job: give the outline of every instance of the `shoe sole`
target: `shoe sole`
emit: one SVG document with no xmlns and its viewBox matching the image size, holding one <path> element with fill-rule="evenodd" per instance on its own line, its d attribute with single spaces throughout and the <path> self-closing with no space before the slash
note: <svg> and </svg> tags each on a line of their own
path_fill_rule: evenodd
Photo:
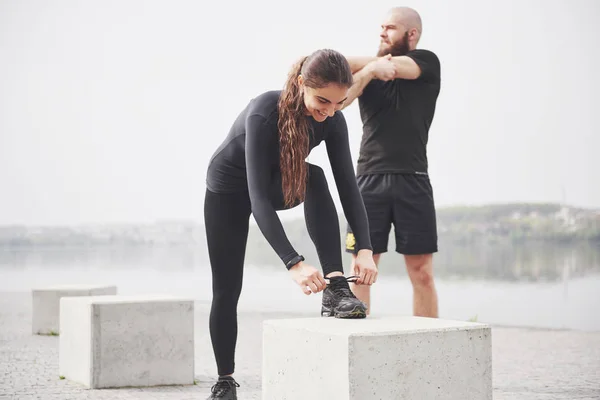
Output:
<svg viewBox="0 0 600 400">
<path fill-rule="evenodd" d="M 355 306 L 353 310 L 349 311 L 341 312 L 333 312 L 327 308 L 322 308 L 321 313 L 322 317 L 333 317 L 341 319 L 357 319 L 366 318 L 366 313 L 365 309 L 359 306 Z"/>
</svg>

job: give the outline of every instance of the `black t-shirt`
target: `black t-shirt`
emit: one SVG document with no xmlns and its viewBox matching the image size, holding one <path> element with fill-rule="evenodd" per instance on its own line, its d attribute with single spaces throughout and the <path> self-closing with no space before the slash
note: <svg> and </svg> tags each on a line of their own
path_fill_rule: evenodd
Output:
<svg viewBox="0 0 600 400">
<path fill-rule="evenodd" d="M 437 98 L 440 91 L 440 63 L 438 58 L 432 51 L 417 49 L 405 54 L 418 64 L 421 70 L 421 76 L 415 80 L 396 79 L 391 81 L 372 80 L 365 88 L 358 100 L 363 127 L 363 133 L 357 165 L 357 175 L 363 175 L 381 173 L 417 173 L 426 174 L 428 170 L 427 148 L 429 129 L 434 116 Z"/>
<path fill-rule="evenodd" d="M 278 115 L 278 102 L 281 91 L 270 91 L 260 95 L 251 101 L 235 120 L 228 135 L 211 158 L 206 179 L 207 189 L 216 193 L 231 193 L 248 192 L 250 197 L 252 213 L 262 233 L 285 264 L 298 255 L 287 238 L 276 212 L 280 207 L 274 199 L 282 199 L 279 144 Z M 326 144 L 327 152 L 346 218 L 355 232 L 358 249 L 372 249 L 366 212 L 355 178 L 349 145 L 347 124 L 342 112 L 336 112 L 334 116 L 320 123 L 308 116 L 310 123 L 309 149 L 311 150 L 322 142 Z"/>
</svg>

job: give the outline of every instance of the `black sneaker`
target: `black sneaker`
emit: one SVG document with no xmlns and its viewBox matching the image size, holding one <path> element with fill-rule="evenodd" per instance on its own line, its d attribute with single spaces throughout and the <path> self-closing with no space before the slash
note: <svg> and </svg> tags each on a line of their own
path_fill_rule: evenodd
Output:
<svg viewBox="0 0 600 400">
<path fill-rule="evenodd" d="M 211 391 L 212 394 L 209 396 L 207 400 L 215 399 L 230 400 L 237 400 L 236 388 L 240 386 L 232 377 L 228 377 L 224 378 L 219 378 L 216 384 L 212 386 Z"/>
<path fill-rule="evenodd" d="M 356 281 L 356 277 L 351 277 L 347 278 L 343 276 L 327 278 L 330 282 L 323 292 L 321 316 L 325 317 L 329 317 L 333 316 L 337 318 L 366 318 L 366 305 L 357 298 L 355 296 L 350 289 L 348 282 Z"/>
</svg>

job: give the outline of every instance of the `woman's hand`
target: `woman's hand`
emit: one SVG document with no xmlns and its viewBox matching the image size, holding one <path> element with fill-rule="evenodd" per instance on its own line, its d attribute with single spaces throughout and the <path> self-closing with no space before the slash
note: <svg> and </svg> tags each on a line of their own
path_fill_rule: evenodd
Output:
<svg viewBox="0 0 600 400">
<path fill-rule="evenodd" d="M 371 250 L 362 249 L 364 250 L 359 250 L 355 260 L 354 267 L 354 275 L 358 276 L 356 283 L 359 284 L 371 285 L 376 282 L 378 271 L 377 267 L 373 259 L 372 252 Z"/>
<path fill-rule="evenodd" d="M 312 293 L 318 293 L 326 288 L 326 283 L 321 271 L 310 265 L 303 262 L 300 262 L 289 269 L 293 279 L 298 284 L 306 295 L 310 295 Z"/>
</svg>

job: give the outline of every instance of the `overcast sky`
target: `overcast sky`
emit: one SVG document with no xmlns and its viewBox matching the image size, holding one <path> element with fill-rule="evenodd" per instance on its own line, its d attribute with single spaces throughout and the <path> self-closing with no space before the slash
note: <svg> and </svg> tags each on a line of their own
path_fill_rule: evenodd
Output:
<svg viewBox="0 0 600 400">
<path fill-rule="evenodd" d="M 600 131 L 598 127 L 600 72 L 600 2 L 594 0 L 548 1 L 420 1 L 401 3 L 373 0 L 356 7 L 347 1 L 256 1 L 223 2 L 132 0 L 75 1 L 71 0 L 0 0 L 0 224 L 65 224 L 157 221 L 164 219 L 192 219 L 202 223 L 206 168 L 210 157 L 225 136 L 233 120 L 250 99 L 264 91 L 281 88 L 292 63 L 300 56 L 328 46 L 348 55 L 372 55 L 377 51 L 380 22 L 389 6 L 409 5 L 421 12 L 425 29 L 419 47 L 437 52 L 442 64 L 442 87 L 428 145 L 430 172 L 437 206 L 507 202 L 560 202 L 589 207 L 600 207 Z M 353 158 L 356 162 L 362 132 L 357 103 L 343 111 L 349 123 Z M 309 160 L 324 167 L 331 179 L 324 145 L 314 151 Z M 283 218 L 301 216 L 301 208 L 280 214 Z M 334 181 L 329 183 L 340 212 Z"/>
</svg>

